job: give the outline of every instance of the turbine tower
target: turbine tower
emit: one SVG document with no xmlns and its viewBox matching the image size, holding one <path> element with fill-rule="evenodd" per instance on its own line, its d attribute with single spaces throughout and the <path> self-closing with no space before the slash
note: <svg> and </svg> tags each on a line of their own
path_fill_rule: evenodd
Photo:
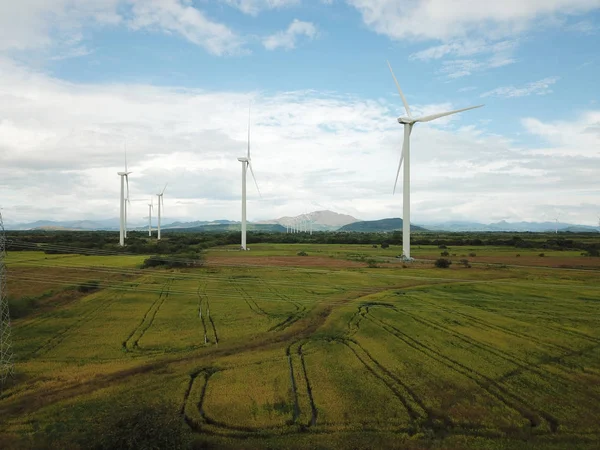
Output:
<svg viewBox="0 0 600 450">
<path fill-rule="evenodd" d="M 161 238 L 161 204 L 163 209 L 164 207 L 164 199 L 163 195 L 165 191 L 168 184 L 169 183 L 166 183 L 163 189 L 160 193 L 157 194 L 158 200 L 158 210 L 157 231 L 157 239 L 160 240 Z"/>
<path fill-rule="evenodd" d="M 127 159 L 125 153 L 125 171 L 116 173 L 121 177 L 120 204 L 120 236 L 119 245 L 124 247 L 124 243 L 126 236 L 126 208 L 125 201 L 129 202 L 129 190 L 128 175 L 132 173 L 127 171 Z M 127 186 L 127 198 L 125 198 L 125 183 Z"/>
<path fill-rule="evenodd" d="M 389 68 L 406 111 L 407 116 L 402 116 L 397 119 L 399 123 L 403 125 L 404 129 L 404 136 L 401 156 L 394 185 L 393 194 L 395 192 L 401 167 L 404 160 L 403 188 L 403 259 L 408 261 L 412 260 L 410 253 L 410 136 L 414 125 L 419 122 L 428 122 L 436 119 L 483 106 L 481 105 L 440 113 L 424 116 L 417 118 L 413 118 L 410 108 L 405 98 L 391 67 L 388 60 Z"/>
<path fill-rule="evenodd" d="M 242 164 L 242 212 L 241 235 L 241 250 L 247 250 L 246 239 L 246 178 L 247 170 L 249 167 L 258 192 L 262 199 L 262 197 L 251 165 L 250 146 L 250 106 L 249 108 L 248 131 L 247 155 L 243 157 L 239 157 L 238 159 Z"/>
<path fill-rule="evenodd" d="M 149 220 L 148 227 L 148 231 L 150 238 L 152 234 L 151 233 L 152 230 L 151 225 L 152 214 L 153 206 L 153 197 L 151 197 L 151 202 L 152 203 L 148 204 L 149 210 L 148 220 Z"/>
</svg>

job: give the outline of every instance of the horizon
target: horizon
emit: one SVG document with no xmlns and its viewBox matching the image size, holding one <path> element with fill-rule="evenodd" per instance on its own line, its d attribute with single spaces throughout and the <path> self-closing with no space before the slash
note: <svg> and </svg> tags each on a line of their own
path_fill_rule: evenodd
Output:
<svg viewBox="0 0 600 450">
<path fill-rule="evenodd" d="M 552 222 L 597 226 L 600 213 L 600 105 L 596 78 L 600 6 L 596 0 L 512 2 L 500 9 L 458 2 L 453 15 L 444 1 L 414 2 L 405 8 L 390 0 L 302 1 L 223 0 L 219 2 L 104 0 L 90 4 L 58 0 L 51 5 L 7 2 L 0 6 L 0 182 L 3 188 L 2 215 L 7 224 L 39 221 L 96 220 L 119 215 L 119 178 L 127 154 L 132 199 L 128 219 L 136 223 L 148 214 L 147 201 L 167 182 L 164 218 L 177 217 L 179 221 L 240 220 L 241 188 L 238 157 L 246 151 L 248 103 L 251 107 L 252 161 L 263 199 L 248 181 L 248 221 L 299 215 L 316 207 L 368 220 L 402 217 L 402 189 L 391 195 L 402 142 L 402 129 L 396 119 L 405 113 L 385 60 L 389 61 L 416 116 L 484 103 L 485 107 L 416 127 L 412 136 L 412 224 L 459 221 L 485 223 Z"/>
</svg>

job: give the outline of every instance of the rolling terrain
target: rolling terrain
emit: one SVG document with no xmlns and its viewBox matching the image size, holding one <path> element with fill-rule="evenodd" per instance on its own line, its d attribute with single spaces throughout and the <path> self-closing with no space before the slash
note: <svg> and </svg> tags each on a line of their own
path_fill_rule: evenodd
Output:
<svg viewBox="0 0 600 450">
<path fill-rule="evenodd" d="M 431 261 L 441 253 L 435 245 L 413 249 L 418 260 L 409 266 L 394 258 L 399 248 L 381 249 L 368 245 L 254 244 L 251 252 L 237 252 L 233 246 L 209 249 L 203 267 L 192 269 L 140 269 L 144 255 L 48 254 L 33 251 L 8 253 L 8 291 L 12 307 L 24 306 L 12 324 L 17 376 L 0 394 L 0 444 L 5 448 L 44 445 L 51 448 L 108 448 L 117 442 L 124 448 L 148 422 L 146 435 L 195 448 L 305 448 L 317 445 L 335 448 L 597 448 L 600 437 L 600 260 L 573 252 L 524 249 L 471 246 L 447 248 L 453 263 L 450 269 L 435 269 Z"/>
</svg>

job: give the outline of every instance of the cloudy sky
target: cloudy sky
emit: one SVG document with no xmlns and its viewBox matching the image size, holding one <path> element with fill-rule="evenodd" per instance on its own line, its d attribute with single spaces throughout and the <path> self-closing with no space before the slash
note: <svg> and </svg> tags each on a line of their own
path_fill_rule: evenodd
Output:
<svg viewBox="0 0 600 450">
<path fill-rule="evenodd" d="M 235 159 L 245 153 L 249 102 L 251 106 L 251 140 L 253 164 L 263 198 L 248 184 L 248 219 L 267 219 L 325 208 L 367 219 L 401 216 L 402 192 L 392 193 L 403 132 L 396 119 L 405 113 L 386 64 L 389 59 L 414 113 L 430 113 L 484 103 L 486 107 L 414 127 L 411 147 L 412 221 L 416 223 L 451 220 L 508 221 L 552 219 L 594 225 L 600 214 L 600 0 L 505 0 L 497 3 L 474 0 L 127 0 L 0 0 L 0 204 L 6 222 L 118 217 L 119 181 L 116 171 L 123 170 L 125 146 L 130 167 L 131 221 L 142 222 L 151 196 L 169 182 L 164 200 L 167 220 L 240 219 L 241 164 Z"/>
</svg>

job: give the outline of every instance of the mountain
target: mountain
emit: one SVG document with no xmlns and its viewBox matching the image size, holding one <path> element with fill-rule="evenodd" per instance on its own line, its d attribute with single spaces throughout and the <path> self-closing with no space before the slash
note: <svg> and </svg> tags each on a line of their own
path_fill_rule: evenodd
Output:
<svg viewBox="0 0 600 450">
<path fill-rule="evenodd" d="M 495 223 L 486 224 L 464 221 L 453 221 L 438 223 L 424 224 L 428 230 L 433 231 L 464 232 L 554 232 L 558 227 L 558 231 L 583 232 L 593 232 L 598 231 L 597 227 L 564 223 L 558 223 L 549 221 L 545 222 L 508 222 L 503 220 Z"/>
<path fill-rule="evenodd" d="M 171 232 L 240 232 L 241 228 L 241 224 L 232 222 L 231 224 L 213 224 L 188 227 L 169 228 L 163 229 L 161 226 L 161 231 L 166 233 Z M 286 228 L 278 224 L 261 224 L 247 223 L 247 230 L 250 231 L 273 232 L 279 232 L 286 233 Z"/>
<path fill-rule="evenodd" d="M 403 220 L 399 218 L 389 218 L 385 219 L 370 221 L 360 221 L 343 226 L 337 231 L 358 232 L 389 232 L 402 230 Z M 411 225 L 411 231 L 429 231 L 424 228 L 415 225 Z"/>
<path fill-rule="evenodd" d="M 305 218 L 310 218 L 313 222 L 312 229 L 315 231 L 333 231 L 338 229 L 343 226 L 360 221 L 352 216 L 338 213 L 328 210 L 321 210 L 295 216 L 286 216 L 276 219 L 266 220 L 255 222 L 258 224 L 278 224 L 284 227 L 297 221 L 301 221 Z"/>
</svg>

